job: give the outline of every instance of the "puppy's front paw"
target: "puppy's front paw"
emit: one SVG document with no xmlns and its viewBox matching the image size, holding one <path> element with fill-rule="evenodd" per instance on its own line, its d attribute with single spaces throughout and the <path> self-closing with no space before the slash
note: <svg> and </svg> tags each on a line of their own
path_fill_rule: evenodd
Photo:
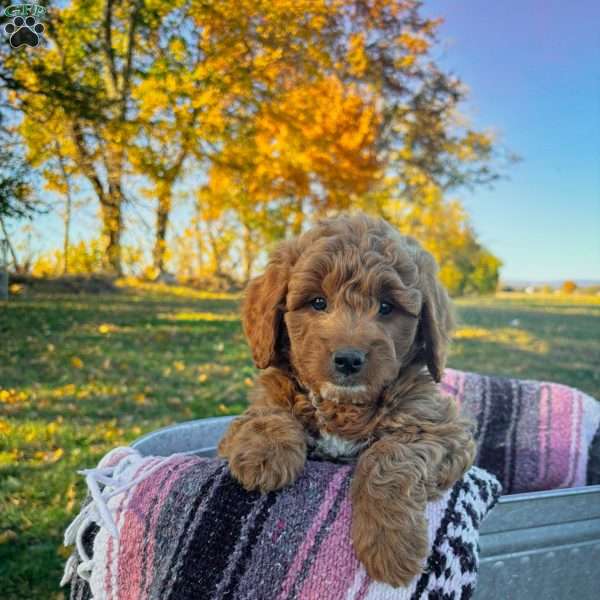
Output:
<svg viewBox="0 0 600 600">
<path fill-rule="evenodd" d="M 407 586 L 418 575 L 422 572 L 427 552 L 427 533 L 425 520 L 422 514 L 415 513 L 411 515 L 407 514 L 403 523 L 386 524 L 385 521 L 375 524 L 368 514 L 359 514 L 353 515 L 352 534 L 353 544 L 357 557 L 363 564 L 369 576 L 373 579 L 396 587 Z"/>
<path fill-rule="evenodd" d="M 416 460 L 407 447 L 392 440 L 383 439 L 376 442 L 360 457 L 352 484 L 352 538 L 357 557 L 364 565 L 369 577 L 396 587 L 408 585 L 423 569 L 428 547 L 425 513 L 426 501 L 426 488 L 423 479 L 422 461 Z"/>
<path fill-rule="evenodd" d="M 264 493 L 284 487 L 294 482 L 302 471 L 306 458 L 306 444 L 301 429 L 294 423 L 276 416 L 253 418 L 243 425 L 229 444 L 228 453 L 229 467 L 232 474 L 247 490 L 258 490 Z"/>
<path fill-rule="evenodd" d="M 282 488 L 294 482 L 302 471 L 305 462 L 306 452 L 305 447 L 283 445 L 272 443 L 268 440 L 255 438 L 250 444 L 237 446 L 232 451 L 229 457 L 229 467 L 232 474 L 247 490 L 258 490 L 262 492 L 266 492 Z"/>
</svg>

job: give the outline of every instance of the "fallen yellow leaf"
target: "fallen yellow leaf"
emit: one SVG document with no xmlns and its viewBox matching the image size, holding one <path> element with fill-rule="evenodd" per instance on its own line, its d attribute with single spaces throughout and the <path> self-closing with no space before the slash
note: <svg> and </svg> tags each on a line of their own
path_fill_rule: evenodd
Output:
<svg viewBox="0 0 600 600">
<path fill-rule="evenodd" d="M 139 393 L 134 396 L 134 402 L 139 405 L 143 405 L 147 404 L 147 400 L 146 396 L 142 393 Z"/>
<path fill-rule="evenodd" d="M 71 364 L 74 368 L 81 369 L 84 367 L 84 363 L 81 358 L 77 357 L 72 357 L 71 362 Z"/>
</svg>

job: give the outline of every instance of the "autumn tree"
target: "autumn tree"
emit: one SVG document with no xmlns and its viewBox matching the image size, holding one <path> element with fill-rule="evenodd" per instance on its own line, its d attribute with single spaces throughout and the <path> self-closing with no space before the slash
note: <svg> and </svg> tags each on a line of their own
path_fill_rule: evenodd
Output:
<svg viewBox="0 0 600 600">
<path fill-rule="evenodd" d="M 158 29 L 154 41 L 155 54 L 135 91 L 143 137 L 131 151 L 135 168 L 153 182 L 150 190 L 158 199 L 154 262 L 158 271 L 164 267 L 165 238 L 173 186 L 189 156 L 208 168 L 216 183 L 207 183 L 201 196 L 205 203 L 210 193 L 236 213 L 224 212 L 230 224 L 236 220 L 245 241 L 243 255 L 246 268 L 254 263 L 254 251 L 273 231 L 299 233 L 307 217 L 360 204 L 375 211 L 381 207 L 369 202 L 377 194 L 415 199 L 430 182 L 445 190 L 467 183 L 478 183 L 495 178 L 488 165 L 493 150 L 489 136 L 460 125 L 455 113 L 464 93 L 459 81 L 443 73 L 428 57 L 438 22 L 421 18 L 417 2 L 363 1 L 324 2 L 223 2 L 193 3 L 178 8 L 181 20 L 189 19 L 196 27 L 172 35 L 169 21 Z M 268 221 L 262 228 L 256 216 L 269 213 Z"/>
<path fill-rule="evenodd" d="M 459 80 L 443 72 L 432 60 L 430 52 L 439 22 L 420 17 L 418 3 L 385 1 L 355 2 L 349 0 L 328 5 L 312 2 L 306 21 L 311 22 L 316 69 L 310 59 L 295 63 L 284 56 L 272 61 L 274 72 L 285 73 L 276 94 L 264 97 L 247 125 L 234 131 L 213 158 L 204 196 L 243 198 L 260 212 L 260 207 L 278 207 L 269 220 L 269 228 L 294 234 L 319 215 L 355 207 L 389 217 L 389 205 L 413 206 L 411 219 L 402 223 L 408 234 L 423 230 L 432 192 L 440 196 L 434 205 L 452 213 L 453 209 L 445 200 L 446 193 L 459 187 L 493 181 L 496 176 L 490 165 L 495 152 L 490 135 L 468 128 L 458 114 L 465 92 Z M 468 267 L 463 259 L 459 290 L 465 290 Z M 317 7 L 322 11 L 318 15 L 310 12 Z M 274 227 L 273 218 L 280 219 L 278 227 Z M 471 255 L 479 252 L 471 245 Z"/>
<path fill-rule="evenodd" d="M 405 233 L 416 237 L 435 258 L 440 268 L 440 278 L 452 296 L 459 296 L 465 294 L 485 294 L 494 292 L 498 284 L 501 261 L 479 244 L 467 214 L 459 201 L 446 201 L 440 188 L 430 183 L 418 197 L 412 200 L 389 200 L 382 204 L 383 216 Z"/>
<path fill-rule="evenodd" d="M 185 230 L 205 238 L 195 245 L 214 256 L 214 268 L 221 273 L 233 255 L 243 258 L 234 268 L 239 279 L 249 278 L 263 246 L 287 233 L 297 233 L 319 215 L 355 207 L 388 216 L 393 205 L 413 207 L 412 230 L 417 230 L 434 205 L 453 212 L 444 195 L 457 187 L 492 181 L 496 175 L 490 167 L 495 148 L 489 135 L 466 126 L 459 111 L 465 92 L 460 81 L 442 70 L 431 57 L 439 21 L 422 17 L 419 2 L 408 0 L 220 0 L 155 2 L 101 0 L 77 1 L 54 11 L 47 28 L 50 45 L 33 53 L 7 55 L 0 72 L 13 104 L 23 115 L 21 133 L 27 142 L 32 163 L 56 179 L 62 165 L 71 179 L 83 178 L 94 191 L 101 208 L 108 267 L 120 273 L 123 209 L 129 197 L 148 194 L 157 205 L 153 260 L 157 271 L 164 270 L 167 231 L 176 185 L 196 169 L 207 179 L 195 196 L 198 209 L 195 223 Z M 441 196 L 432 205 L 431 189 Z"/>
<path fill-rule="evenodd" d="M 53 153 L 57 141 L 65 160 L 75 164 L 79 176 L 85 178 L 97 196 L 101 208 L 102 230 L 106 245 L 106 267 L 116 273 L 121 272 L 121 244 L 123 208 L 126 198 L 124 179 L 128 170 L 127 153 L 138 131 L 132 91 L 136 74 L 148 50 L 150 34 L 160 21 L 161 14 L 170 9 L 160 3 L 149 5 L 139 0 L 128 0 L 117 3 L 112 0 L 90 2 L 75 1 L 64 7 L 54 9 L 46 27 L 46 34 L 51 43 L 38 52 L 15 52 L 8 55 L 3 66 L 4 85 L 13 92 L 12 102 L 23 114 L 22 132 L 32 151 L 41 163 Z"/>
</svg>

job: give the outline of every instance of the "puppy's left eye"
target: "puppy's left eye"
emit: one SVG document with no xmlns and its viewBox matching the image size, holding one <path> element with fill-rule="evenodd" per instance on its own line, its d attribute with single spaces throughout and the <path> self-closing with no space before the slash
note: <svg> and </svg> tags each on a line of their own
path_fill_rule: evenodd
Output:
<svg viewBox="0 0 600 600">
<path fill-rule="evenodd" d="M 387 315 L 391 313 L 393 309 L 393 305 L 392 304 L 388 302 L 382 301 L 380 304 L 379 310 L 379 314 L 382 315 Z"/>
<path fill-rule="evenodd" d="M 327 307 L 327 301 L 322 297 L 316 297 L 310 303 L 315 310 L 320 311 L 324 311 Z"/>
</svg>

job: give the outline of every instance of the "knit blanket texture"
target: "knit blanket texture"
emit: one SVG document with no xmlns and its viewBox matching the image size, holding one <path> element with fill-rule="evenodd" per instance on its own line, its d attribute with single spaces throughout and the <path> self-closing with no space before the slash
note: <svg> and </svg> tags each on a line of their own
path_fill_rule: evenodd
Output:
<svg viewBox="0 0 600 600">
<path fill-rule="evenodd" d="M 350 534 L 351 519 L 350 486 L 353 466 L 309 460 L 301 477 L 291 487 L 264 495 L 245 492 L 229 473 L 225 461 L 185 455 L 145 458 L 131 448 L 120 448 L 108 455 L 99 465 L 107 490 L 139 481 L 106 501 L 118 535 L 114 538 L 93 501 L 85 507 L 83 519 L 67 532 L 67 542 L 73 542 L 76 529 L 82 536 L 80 548 L 66 566 L 64 582 L 71 582 L 71 600 L 139 600 L 405 600 L 421 598 L 470 599 L 475 587 L 478 562 L 478 526 L 500 494 L 500 486 L 494 477 L 475 466 L 440 499 L 427 505 L 429 555 L 422 574 L 404 588 L 394 588 L 370 579 L 354 554 Z"/>
<path fill-rule="evenodd" d="M 575 487 L 600 483 L 600 402 L 577 389 L 556 383 L 493 377 L 446 368 L 441 391 L 456 398 L 464 413 L 473 418 L 478 448 L 475 464 L 495 475 L 502 485 L 504 494 Z"/>
</svg>

